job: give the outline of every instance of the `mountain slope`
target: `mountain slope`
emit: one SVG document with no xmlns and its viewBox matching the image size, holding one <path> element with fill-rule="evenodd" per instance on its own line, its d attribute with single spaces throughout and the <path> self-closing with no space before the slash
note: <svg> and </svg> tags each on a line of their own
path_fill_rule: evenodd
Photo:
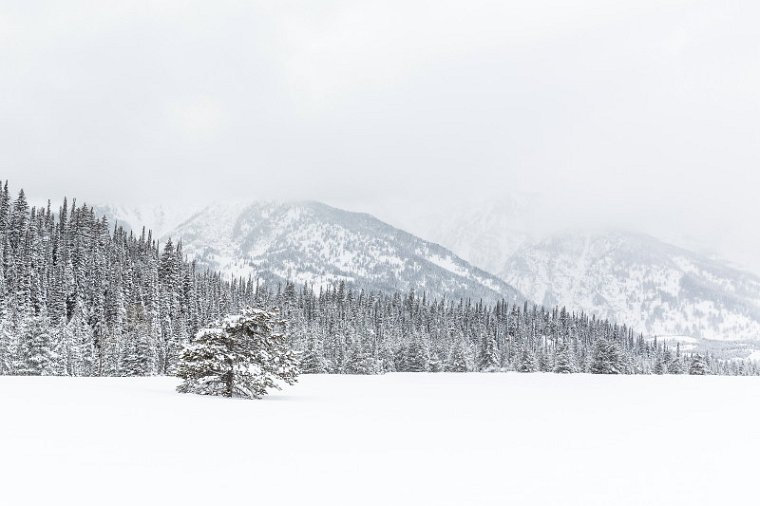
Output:
<svg viewBox="0 0 760 506">
<path fill-rule="evenodd" d="M 557 304 L 594 313 L 598 316 L 626 323 L 647 334 L 691 336 L 709 339 L 760 339 L 760 278 L 726 266 L 708 258 L 643 235 L 619 232 L 590 234 L 561 234 L 535 243 L 523 245 L 508 260 L 499 276 L 530 298 L 548 305 Z"/>
<path fill-rule="evenodd" d="M 425 291 L 429 297 L 465 297 L 495 300 L 502 297 L 514 301 L 523 301 L 523 296 L 505 282 L 492 275 L 473 267 L 444 248 L 392 227 L 367 214 L 347 212 L 314 202 L 295 203 L 213 204 L 200 211 L 166 235 L 183 242 L 184 252 L 203 266 L 209 267 L 229 275 L 258 277 L 270 281 L 289 279 L 297 283 L 307 282 L 315 286 L 326 286 L 341 280 L 356 286 L 372 290 Z"/>
<path fill-rule="evenodd" d="M 139 234 L 143 226 L 151 230 L 156 238 L 165 235 L 185 221 L 196 212 L 198 208 L 193 208 L 173 206 L 158 206 L 142 208 L 137 207 L 106 205 L 95 205 L 94 209 L 96 214 L 106 217 L 110 223 L 117 223 L 126 229 Z"/>
<path fill-rule="evenodd" d="M 399 218 L 401 227 L 425 239 L 442 245 L 473 265 L 488 272 L 497 273 L 504 267 L 506 259 L 524 243 L 530 239 L 530 232 L 533 227 L 533 216 L 530 210 L 530 197 L 526 195 L 511 194 L 498 201 L 490 200 L 475 203 L 467 202 L 454 202 L 442 208 L 437 206 L 433 210 L 412 214 L 407 213 Z"/>
</svg>

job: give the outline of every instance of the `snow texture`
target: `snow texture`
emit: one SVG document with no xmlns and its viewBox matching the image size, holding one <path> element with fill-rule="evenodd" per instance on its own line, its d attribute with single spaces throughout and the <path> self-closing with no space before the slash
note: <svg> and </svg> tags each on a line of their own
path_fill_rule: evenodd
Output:
<svg viewBox="0 0 760 506">
<path fill-rule="evenodd" d="M 259 402 L 177 394 L 175 378 L 100 378 L 0 377 L 0 470 L 3 504 L 18 506 L 35 505 L 265 504 L 408 505 L 462 506 L 504 504 L 537 505 L 663 505 L 752 504 L 757 496 L 755 459 L 760 449 L 757 421 L 760 414 L 760 377 L 610 376 L 535 374 L 417 374 L 374 376 L 311 376 Z"/>
</svg>

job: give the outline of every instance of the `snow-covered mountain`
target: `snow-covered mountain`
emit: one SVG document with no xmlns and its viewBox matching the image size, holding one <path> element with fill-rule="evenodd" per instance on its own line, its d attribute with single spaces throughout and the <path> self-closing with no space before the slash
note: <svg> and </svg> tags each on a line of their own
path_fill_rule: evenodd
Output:
<svg viewBox="0 0 760 506">
<path fill-rule="evenodd" d="M 499 273 L 500 277 L 517 288 L 529 298 L 548 305 L 562 305 L 575 310 L 584 310 L 602 317 L 626 323 L 647 334 L 666 336 L 687 336 L 709 339 L 760 339 L 760 277 L 734 269 L 714 260 L 644 235 L 620 232 L 590 234 L 565 233 L 522 246 L 512 255 Z"/>
<path fill-rule="evenodd" d="M 430 297 L 500 299 L 522 301 L 524 297 L 498 277 L 476 268 L 442 247 L 395 228 L 367 214 L 344 211 L 316 202 L 278 203 L 227 203 L 213 203 L 183 220 L 179 226 L 160 235 L 164 239 L 182 240 L 184 252 L 202 266 L 210 267 L 227 275 L 256 277 L 266 280 L 290 280 L 300 284 L 307 282 L 314 287 L 331 285 L 341 280 L 364 289 L 389 291 L 393 290 L 425 292 Z M 135 217 L 147 217 L 146 224 L 152 227 L 151 216 L 162 217 L 166 213 L 146 211 L 124 213 L 112 207 L 108 218 L 131 225 Z"/>
<path fill-rule="evenodd" d="M 93 207 L 98 215 L 107 217 L 110 223 L 115 222 L 127 229 L 139 233 L 142 227 L 146 227 L 152 231 L 155 237 L 161 237 L 173 230 L 196 212 L 198 208 L 174 205 L 165 205 L 146 207 L 134 207 L 119 205 L 97 205 Z"/>
<path fill-rule="evenodd" d="M 746 348 L 747 342 L 728 343 L 729 340 L 760 340 L 760 278 L 752 273 L 745 272 L 696 248 L 675 246 L 646 235 L 609 230 L 562 232 L 561 215 L 556 218 L 560 225 L 552 229 L 540 229 L 549 220 L 540 218 L 541 208 L 549 204 L 529 195 L 507 194 L 501 199 L 471 203 L 460 209 L 437 209 L 428 216 L 402 219 L 400 224 L 422 237 L 439 243 L 472 264 L 497 275 L 531 300 L 551 306 L 562 305 L 573 311 L 583 311 L 629 325 L 645 334 L 665 336 L 670 340 L 678 340 L 687 348 L 717 349 L 731 346 Z M 682 238 L 680 245 L 691 244 Z"/>
<path fill-rule="evenodd" d="M 506 259 L 524 243 L 530 240 L 531 232 L 534 228 L 530 206 L 530 195 L 511 194 L 499 200 L 489 200 L 477 203 L 465 202 L 454 203 L 442 208 L 436 208 L 414 215 L 406 214 L 401 217 L 401 227 L 427 240 L 443 245 L 471 264 L 488 272 L 497 273 L 504 267 Z"/>
<path fill-rule="evenodd" d="M 156 236 L 183 240 L 184 251 L 201 265 L 211 267 L 228 275 L 255 276 L 269 280 L 289 280 L 321 287 L 342 280 L 364 288 L 384 290 L 425 290 L 430 296 L 527 299 L 548 305 L 559 305 L 627 324 L 648 335 L 671 336 L 689 346 L 696 341 L 760 339 L 760 278 L 699 253 L 673 246 L 649 236 L 625 232 L 563 233 L 536 239 L 531 236 L 530 212 L 523 200 L 507 199 L 501 203 L 457 210 L 448 208 L 439 219 L 420 217 L 408 227 L 442 247 L 391 226 L 367 214 L 344 211 L 315 202 L 283 203 L 216 203 L 194 212 L 172 209 L 133 210 L 118 207 L 100 208 L 112 220 L 137 227 L 143 224 L 160 231 Z M 477 267 L 492 269 L 493 275 Z"/>
</svg>

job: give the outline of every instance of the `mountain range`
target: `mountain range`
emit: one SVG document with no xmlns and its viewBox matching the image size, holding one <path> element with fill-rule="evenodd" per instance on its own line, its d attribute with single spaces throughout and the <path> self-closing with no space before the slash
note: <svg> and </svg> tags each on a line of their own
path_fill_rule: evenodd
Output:
<svg viewBox="0 0 760 506">
<path fill-rule="evenodd" d="M 616 230 L 551 233 L 538 237 L 531 233 L 524 203 L 488 204 L 456 213 L 418 221 L 413 228 L 420 236 L 413 235 L 369 215 L 341 210 L 317 202 L 257 203 L 215 203 L 188 214 L 160 209 L 134 211 L 123 208 L 99 208 L 100 212 L 129 226 L 136 222 L 156 228 L 163 239 L 182 240 L 184 251 L 198 263 L 229 275 L 252 276 L 269 281 L 290 280 L 319 287 L 340 281 L 372 290 L 422 290 L 430 297 L 526 300 L 549 306 L 563 306 L 629 325 L 647 335 L 682 342 L 685 347 L 708 347 L 710 343 L 749 342 L 760 338 L 760 278 L 702 254 L 638 233 Z"/>
<path fill-rule="evenodd" d="M 213 269 L 229 276 L 249 276 L 270 282 L 289 280 L 299 284 L 307 283 L 314 288 L 325 287 L 341 281 L 368 290 L 424 292 L 430 298 L 468 298 L 492 301 L 503 299 L 521 303 L 525 297 L 501 279 L 469 264 L 445 248 L 393 227 L 367 214 L 344 211 L 316 202 L 268 203 L 263 202 L 245 203 L 225 202 L 212 204 L 194 213 L 170 230 L 159 234 L 163 240 L 173 239 L 182 241 L 183 251 L 199 265 Z M 129 228 L 138 228 L 146 217 L 154 217 L 159 231 L 172 219 L 173 213 L 161 209 L 139 211 L 116 207 L 98 207 L 99 212 Z"/>
<path fill-rule="evenodd" d="M 580 308 L 597 316 L 627 323 L 647 335 L 686 336 L 707 339 L 753 339 L 760 336 L 760 278 L 724 265 L 714 260 L 641 234 L 616 231 L 604 233 L 564 233 L 533 243 L 525 244 L 512 254 L 498 274 L 528 297 L 543 304 Z"/>
</svg>

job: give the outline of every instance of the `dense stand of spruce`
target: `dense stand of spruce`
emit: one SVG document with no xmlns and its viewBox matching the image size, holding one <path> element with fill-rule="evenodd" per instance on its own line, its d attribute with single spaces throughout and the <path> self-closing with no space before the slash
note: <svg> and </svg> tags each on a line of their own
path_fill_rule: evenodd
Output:
<svg viewBox="0 0 760 506">
<path fill-rule="evenodd" d="M 548 310 L 526 304 L 513 306 L 503 301 L 492 306 L 481 303 L 430 301 L 413 293 L 392 295 L 357 293 L 342 286 L 316 294 L 307 288 L 296 291 L 290 284 L 267 303 L 279 309 L 289 323 L 289 335 L 295 346 L 302 351 L 302 368 L 304 373 L 335 373 L 366 374 L 395 372 L 539 371 L 565 373 L 582 372 L 605 374 L 710 374 L 755 375 L 760 371 L 754 361 L 722 360 L 697 354 L 683 354 L 677 345 L 674 350 L 663 343 L 647 340 L 630 329 L 582 314 L 576 315 L 559 308 Z"/>
<path fill-rule="evenodd" d="M 424 295 L 365 293 L 341 285 L 316 293 L 308 285 L 297 289 L 291 284 L 271 290 L 250 279 L 226 281 L 214 272 L 196 272 L 195 266 L 185 260 L 181 246 L 168 241 L 161 247 L 148 231 L 135 235 L 96 216 L 92 207 L 63 204 L 55 213 L 49 208 L 30 208 L 22 191 L 12 200 L 6 183 L 0 192 L 0 374 L 49 375 L 149 375 L 174 373 L 180 352 L 200 328 L 251 305 L 276 310 L 289 322 L 288 332 L 291 345 L 302 352 L 302 367 L 306 373 L 343 373 L 368 374 L 395 371 L 494 371 L 498 370 L 648 374 L 671 373 L 758 374 L 757 364 L 749 361 L 725 361 L 687 354 L 648 341 L 625 327 L 566 311 L 500 303 L 493 305 L 463 301 L 427 301 Z"/>
<path fill-rule="evenodd" d="M 29 207 L 22 190 L 13 202 L 6 183 L 0 193 L 0 248 L 2 255 L 0 270 L 0 374 L 48 375 L 144 375 L 172 373 L 182 347 L 202 324 L 219 318 L 243 304 L 235 297 L 248 297 L 244 287 L 223 281 L 214 273 L 196 273 L 193 265 L 184 261 L 181 248 L 168 241 L 159 253 L 158 245 L 149 232 L 136 237 L 119 227 L 110 228 L 106 220 L 96 216 L 92 208 L 64 203 L 56 214 L 49 207 L 42 209 Z"/>
</svg>

